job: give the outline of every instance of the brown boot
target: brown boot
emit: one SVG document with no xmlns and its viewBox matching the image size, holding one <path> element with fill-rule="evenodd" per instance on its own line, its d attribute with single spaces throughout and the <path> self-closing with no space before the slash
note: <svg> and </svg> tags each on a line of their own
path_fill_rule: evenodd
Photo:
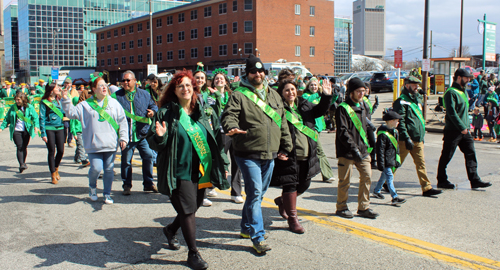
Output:
<svg viewBox="0 0 500 270">
<path fill-rule="evenodd" d="M 288 216 L 283 206 L 283 201 L 281 196 L 274 199 L 275 204 L 279 207 L 279 213 L 284 219 L 288 219 Z"/>
<path fill-rule="evenodd" d="M 55 172 L 54 172 L 56 175 L 57 180 L 60 180 L 60 176 L 58 171 L 58 167 L 56 167 L 55 170 Z"/>
<path fill-rule="evenodd" d="M 298 220 L 296 206 L 297 192 L 290 192 L 286 193 L 282 194 L 283 201 L 283 205 L 285 210 L 288 215 L 288 219 L 289 229 L 293 232 L 298 234 L 302 234 L 306 231 L 305 230 L 301 225 Z"/>
<path fill-rule="evenodd" d="M 51 173 L 51 177 L 53 185 L 54 184 L 58 184 L 57 175 L 57 173 L 55 172 L 53 173 Z"/>
</svg>

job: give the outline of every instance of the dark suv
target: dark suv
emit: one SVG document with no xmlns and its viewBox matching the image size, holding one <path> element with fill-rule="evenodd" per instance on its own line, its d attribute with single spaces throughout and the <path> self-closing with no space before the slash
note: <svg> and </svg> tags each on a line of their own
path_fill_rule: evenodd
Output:
<svg viewBox="0 0 500 270">
<path fill-rule="evenodd" d="M 377 72 L 373 73 L 372 78 L 371 76 L 370 83 L 372 92 L 377 93 L 384 89 L 388 89 L 386 90 L 392 91 L 393 87 L 393 82 L 396 78 L 397 81 L 397 71 L 383 71 L 381 72 Z M 400 76 L 401 80 L 402 79 L 406 78 L 407 74 L 406 72 L 401 71 Z"/>
</svg>

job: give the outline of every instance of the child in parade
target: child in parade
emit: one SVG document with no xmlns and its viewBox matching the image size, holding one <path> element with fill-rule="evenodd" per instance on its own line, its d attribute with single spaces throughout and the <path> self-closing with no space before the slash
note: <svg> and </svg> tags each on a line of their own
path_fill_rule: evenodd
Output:
<svg viewBox="0 0 500 270">
<path fill-rule="evenodd" d="M 483 126 L 484 120 L 482 114 L 480 114 L 479 109 L 480 108 L 475 108 L 472 120 L 472 124 L 474 128 L 474 140 L 477 140 L 482 141 L 483 139 L 483 134 L 481 130 L 482 126 Z M 491 127 L 490 130 L 490 135 L 492 132 L 492 128 L 494 127 Z M 491 111 L 492 110 L 488 110 L 488 116 Z M 489 121 L 488 124 L 489 126 Z"/>
</svg>

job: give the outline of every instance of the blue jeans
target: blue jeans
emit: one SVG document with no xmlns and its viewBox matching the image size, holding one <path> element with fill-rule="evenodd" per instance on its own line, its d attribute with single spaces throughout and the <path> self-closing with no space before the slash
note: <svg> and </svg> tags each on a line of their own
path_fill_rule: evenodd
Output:
<svg viewBox="0 0 500 270">
<path fill-rule="evenodd" d="M 382 188 L 382 186 L 386 181 L 391 196 L 392 198 L 396 198 L 398 196 L 395 189 L 393 182 L 394 177 L 393 175 L 392 168 L 388 167 L 383 170 L 376 186 L 374 190 L 374 193 L 380 193 Z"/>
<path fill-rule="evenodd" d="M 264 237 L 265 233 L 261 205 L 262 199 L 270 184 L 274 166 L 274 160 L 249 159 L 235 156 L 236 161 L 242 173 L 245 185 L 246 199 L 242 211 L 241 232 L 249 233 L 253 243 L 258 243 L 264 241 Z"/>
<path fill-rule="evenodd" d="M 150 187 L 154 185 L 153 180 L 153 155 L 148 143 L 145 138 L 137 142 L 130 142 L 124 150 L 122 150 L 121 169 L 121 175 L 123 182 L 123 187 L 126 186 L 132 187 L 132 167 L 131 162 L 134 152 L 136 148 L 138 149 L 142 160 L 142 165 L 143 183 L 144 187 Z"/>
<path fill-rule="evenodd" d="M 90 162 L 90 168 L 88 173 L 89 183 L 89 187 L 96 188 L 97 182 L 100 173 L 104 168 L 103 180 L 103 184 L 104 188 L 103 193 L 105 195 L 110 195 L 113 179 L 114 181 L 114 171 L 113 173 L 115 156 L 116 152 L 104 152 L 100 153 L 88 153 L 88 158 Z"/>
</svg>

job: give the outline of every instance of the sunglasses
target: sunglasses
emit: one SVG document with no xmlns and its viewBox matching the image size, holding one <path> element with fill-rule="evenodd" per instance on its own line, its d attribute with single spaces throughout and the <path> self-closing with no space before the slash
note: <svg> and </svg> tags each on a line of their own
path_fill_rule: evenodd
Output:
<svg viewBox="0 0 500 270">
<path fill-rule="evenodd" d="M 127 79 L 123 79 L 122 82 L 129 82 L 133 80 Z"/>
<path fill-rule="evenodd" d="M 249 71 L 249 74 L 256 74 L 257 72 L 264 73 L 265 71 L 261 69 L 259 69 L 255 70 Z"/>
</svg>

